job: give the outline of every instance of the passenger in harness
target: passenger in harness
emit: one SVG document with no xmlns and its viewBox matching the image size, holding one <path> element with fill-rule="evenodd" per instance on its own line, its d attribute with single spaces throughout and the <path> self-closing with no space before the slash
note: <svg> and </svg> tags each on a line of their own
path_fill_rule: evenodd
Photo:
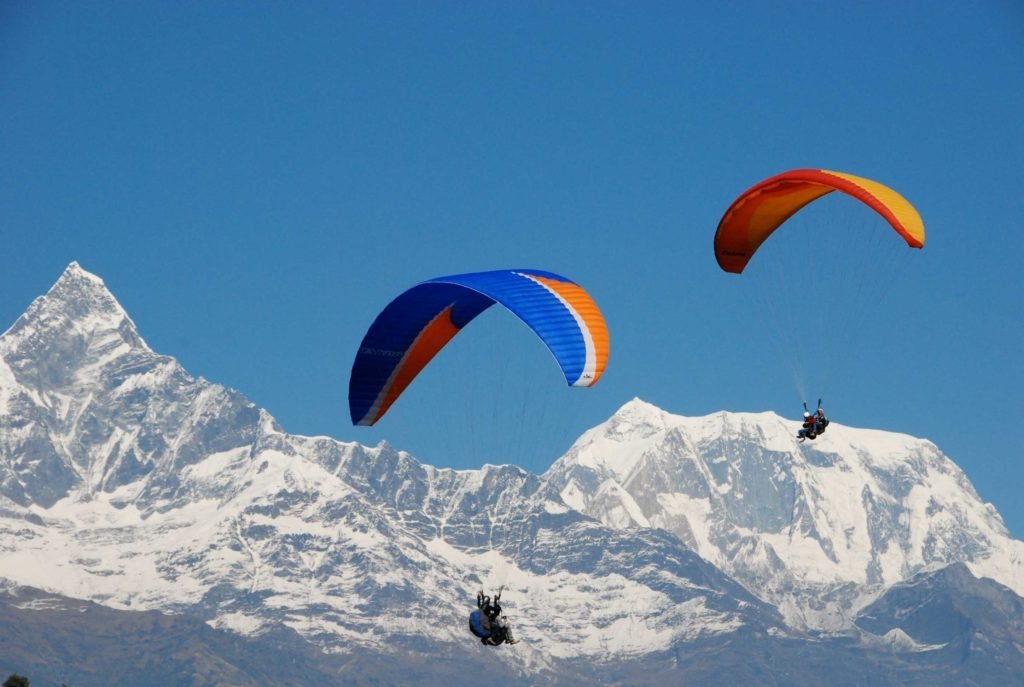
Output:
<svg viewBox="0 0 1024 687">
<path fill-rule="evenodd" d="M 805 410 L 803 416 L 803 422 L 802 427 L 798 432 L 797 437 L 801 443 L 806 439 L 814 440 L 817 436 L 817 430 L 816 432 L 817 423 L 816 419 L 809 411 Z"/>
<path fill-rule="evenodd" d="M 808 409 L 806 403 L 804 403 L 804 408 L 802 429 L 798 431 L 797 437 L 801 443 L 807 439 L 813 440 L 818 436 L 824 433 L 830 422 L 826 416 L 821 405 L 821 399 L 819 399 L 817 409 L 813 415 Z"/>
<path fill-rule="evenodd" d="M 515 644 L 520 641 L 513 637 L 506 617 L 502 613 L 500 598 L 503 587 L 499 587 L 498 591 L 493 600 L 481 590 L 477 595 L 477 609 L 470 614 L 469 623 L 469 629 L 473 634 L 481 639 L 481 643 L 490 646 L 498 646 L 504 643 Z"/>
</svg>

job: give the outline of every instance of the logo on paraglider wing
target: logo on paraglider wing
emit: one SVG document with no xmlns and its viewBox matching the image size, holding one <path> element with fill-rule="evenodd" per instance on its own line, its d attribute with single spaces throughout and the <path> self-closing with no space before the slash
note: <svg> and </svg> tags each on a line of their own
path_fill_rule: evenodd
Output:
<svg viewBox="0 0 1024 687">
<path fill-rule="evenodd" d="M 364 347 L 360 349 L 360 354 L 384 357 L 396 358 L 400 358 L 404 355 L 404 351 L 398 351 L 376 348 Z"/>
</svg>

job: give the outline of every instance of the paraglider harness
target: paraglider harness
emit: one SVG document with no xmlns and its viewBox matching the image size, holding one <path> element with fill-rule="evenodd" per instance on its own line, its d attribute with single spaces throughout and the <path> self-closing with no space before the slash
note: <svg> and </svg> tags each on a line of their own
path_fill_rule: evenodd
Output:
<svg viewBox="0 0 1024 687">
<path fill-rule="evenodd" d="M 798 433 L 798 438 L 801 443 L 807 439 L 814 440 L 818 435 L 823 434 L 830 423 L 829 419 L 825 415 L 821 405 L 821 399 L 818 400 L 817 408 L 815 413 L 811 414 L 805 401 L 803 404 L 804 410 L 804 417 L 803 428 Z"/>
<path fill-rule="evenodd" d="M 499 587 L 498 591 L 493 600 L 482 591 L 477 593 L 477 609 L 470 614 L 469 623 L 469 629 L 473 634 L 481 639 L 481 643 L 491 646 L 496 646 L 506 643 L 512 644 L 519 643 L 512 636 L 502 612 L 500 601 L 501 593 L 504 587 Z"/>
</svg>

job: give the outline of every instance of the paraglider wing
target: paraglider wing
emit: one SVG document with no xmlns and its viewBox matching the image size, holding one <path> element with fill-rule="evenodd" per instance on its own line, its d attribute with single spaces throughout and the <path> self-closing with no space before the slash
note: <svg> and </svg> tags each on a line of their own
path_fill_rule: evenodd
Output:
<svg viewBox="0 0 1024 687">
<path fill-rule="evenodd" d="M 599 379 L 605 368 L 609 352 L 608 332 L 603 318 L 595 303 L 581 287 L 563 276 L 536 270 L 502 270 L 442 277 L 420 283 L 399 296 L 379 314 L 363 339 L 353 365 L 349 388 L 349 402 L 352 421 L 357 425 L 372 425 L 380 419 L 416 376 L 457 333 L 478 315 L 496 302 L 510 310 L 542 339 L 555 358 L 570 386 L 591 386 Z"/>
<path fill-rule="evenodd" d="M 922 220 L 912 205 L 895 191 L 874 181 L 848 174 L 824 170 L 801 169 L 787 172 L 765 180 L 750 188 L 732 203 L 720 222 L 715 237 L 715 256 L 721 268 L 727 272 L 741 273 L 760 245 L 781 225 L 795 213 L 813 201 L 833 191 L 839 191 L 859 200 L 878 212 L 907 243 L 910 247 L 920 248 L 924 246 L 925 234 Z"/>
</svg>

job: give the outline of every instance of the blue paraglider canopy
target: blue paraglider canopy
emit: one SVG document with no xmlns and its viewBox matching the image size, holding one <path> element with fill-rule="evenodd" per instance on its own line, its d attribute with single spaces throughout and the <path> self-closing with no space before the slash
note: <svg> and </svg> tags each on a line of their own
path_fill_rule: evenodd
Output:
<svg viewBox="0 0 1024 687">
<path fill-rule="evenodd" d="M 570 386 L 588 387 L 597 382 L 606 367 L 609 351 L 607 326 L 596 304 L 580 286 L 565 277 L 545 271 L 522 269 L 463 274 L 436 278 L 416 285 L 397 297 L 377 317 L 364 337 L 353 363 L 349 386 L 349 404 L 352 423 L 369 427 L 380 419 L 419 373 L 462 328 L 493 304 L 499 303 L 518 317 L 540 337 L 554 356 Z"/>
</svg>

